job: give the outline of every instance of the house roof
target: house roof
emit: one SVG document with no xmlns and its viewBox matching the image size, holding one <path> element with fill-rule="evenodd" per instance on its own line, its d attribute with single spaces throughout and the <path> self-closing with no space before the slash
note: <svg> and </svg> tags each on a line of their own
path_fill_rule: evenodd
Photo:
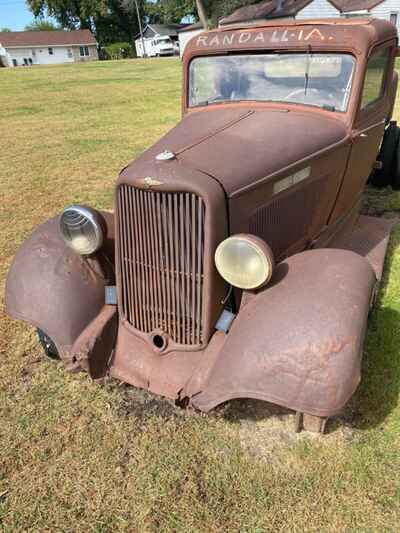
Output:
<svg viewBox="0 0 400 533">
<path fill-rule="evenodd" d="M 177 36 L 178 29 L 179 30 L 189 25 L 181 24 L 176 24 L 172 23 L 170 24 L 148 24 L 145 29 L 144 32 L 145 34 L 146 29 L 149 28 L 156 34 L 163 36 Z"/>
<path fill-rule="evenodd" d="M 178 30 L 178 33 L 189 32 L 193 31 L 202 30 L 203 28 L 203 26 L 201 22 L 196 22 L 198 23 L 191 24 L 182 28 Z"/>
<path fill-rule="evenodd" d="M 49 46 L 72 45 L 84 45 L 97 44 L 96 40 L 90 30 L 62 31 L 31 31 L 9 32 L 0 32 L 0 43 L 6 48 L 28 46 Z"/>
<path fill-rule="evenodd" d="M 345 13 L 348 12 L 353 12 L 360 11 L 369 10 L 384 2 L 386 0 L 329 0 L 330 3 L 341 12 Z"/>
<path fill-rule="evenodd" d="M 261 20 L 270 18 L 294 16 L 302 9 L 312 2 L 314 0 L 283 0 L 281 3 L 281 7 L 279 7 L 280 2 L 273 0 L 268 0 L 263 2 L 243 7 L 236 10 L 230 15 L 224 18 L 219 21 L 220 25 L 234 24 L 254 20 Z"/>
<path fill-rule="evenodd" d="M 262 2 L 237 9 L 230 15 L 220 20 L 220 25 L 234 24 L 254 20 L 260 20 L 281 17 L 290 17 L 294 16 L 314 0 L 282 0 L 282 2 L 275 0 L 268 0 Z M 339 12 L 351 12 L 355 11 L 368 10 L 380 4 L 386 0 L 328 0 Z"/>
</svg>

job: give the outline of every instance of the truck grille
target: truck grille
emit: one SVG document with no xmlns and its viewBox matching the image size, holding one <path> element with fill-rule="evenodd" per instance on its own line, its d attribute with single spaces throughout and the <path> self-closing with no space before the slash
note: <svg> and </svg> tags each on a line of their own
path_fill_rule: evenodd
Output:
<svg viewBox="0 0 400 533">
<path fill-rule="evenodd" d="M 123 184 L 118 191 L 118 226 L 120 290 L 122 311 L 125 317 L 132 326 L 141 332 L 148 333 L 159 330 L 167 333 L 175 343 L 187 345 L 198 345 L 202 343 L 203 337 L 204 228 L 205 208 L 203 200 L 194 194 L 182 192 L 176 193 L 167 193 L 142 190 Z"/>
</svg>

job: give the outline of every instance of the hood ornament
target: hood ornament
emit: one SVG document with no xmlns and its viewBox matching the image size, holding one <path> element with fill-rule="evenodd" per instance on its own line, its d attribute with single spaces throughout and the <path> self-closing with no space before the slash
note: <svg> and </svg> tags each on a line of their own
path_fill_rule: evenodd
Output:
<svg viewBox="0 0 400 533">
<path fill-rule="evenodd" d="M 163 182 L 157 180 L 151 177 L 145 177 L 143 180 L 143 184 L 146 188 L 150 188 L 159 186 L 163 185 Z"/>
<path fill-rule="evenodd" d="M 167 161 L 172 160 L 176 158 L 176 154 L 171 151 L 167 150 L 164 151 L 160 153 L 156 156 L 156 160 L 161 161 Z"/>
</svg>

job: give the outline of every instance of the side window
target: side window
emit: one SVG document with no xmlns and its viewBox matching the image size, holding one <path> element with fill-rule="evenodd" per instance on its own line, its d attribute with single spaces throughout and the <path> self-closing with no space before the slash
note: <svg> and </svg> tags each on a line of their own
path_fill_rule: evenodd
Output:
<svg viewBox="0 0 400 533">
<path fill-rule="evenodd" d="M 385 76 L 390 56 L 391 48 L 386 48 L 372 54 L 368 61 L 363 90 L 361 106 L 362 109 L 372 104 L 382 97 L 385 87 Z"/>
</svg>

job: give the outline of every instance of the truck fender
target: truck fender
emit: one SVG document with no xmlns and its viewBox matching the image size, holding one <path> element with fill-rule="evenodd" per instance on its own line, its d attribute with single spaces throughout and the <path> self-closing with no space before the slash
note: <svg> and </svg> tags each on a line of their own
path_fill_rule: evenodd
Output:
<svg viewBox="0 0 400 533">
<path fill-rule="evenodd" d="M 64 244 L 59 229 L 59 216 L 53 218 L 36 228 L 30 238 L 24 242 L 17 252 L 9 271 L 6 283 L 5 304 L 6 311 L 11 317 L 22 320 L 44 331 L 54 342 L 61 358 L 66 362 L 73 345 L 87 325 L 100 313 L 105 301 L 105 285 L 114 284 L 114 231 L 113 214 L 101 213 L 105 223 L 106 233 L 102 248 L 95 254 L 87 258 L 80 256 Z"/>
<path fill-rule="evenodd" d="M 191 398 L 192 405 L 205 412 L 226 401 L 237 398 L 250 398 L 263 400 L 301 412 L 321 417 L 328 417 L 337 413 L 347 402 L 355 391 L 360 380 L 362 352 L 371 300 L 376 282 L 375 274 L 367 260 L 354 252 L 337 249 L 318 249 L 304 252 L 293 256 L 278 265 L 270 285 L 256 295 L 246 297 L 221 350 L 204 381 L 200 391 Z"/>
</svg>

